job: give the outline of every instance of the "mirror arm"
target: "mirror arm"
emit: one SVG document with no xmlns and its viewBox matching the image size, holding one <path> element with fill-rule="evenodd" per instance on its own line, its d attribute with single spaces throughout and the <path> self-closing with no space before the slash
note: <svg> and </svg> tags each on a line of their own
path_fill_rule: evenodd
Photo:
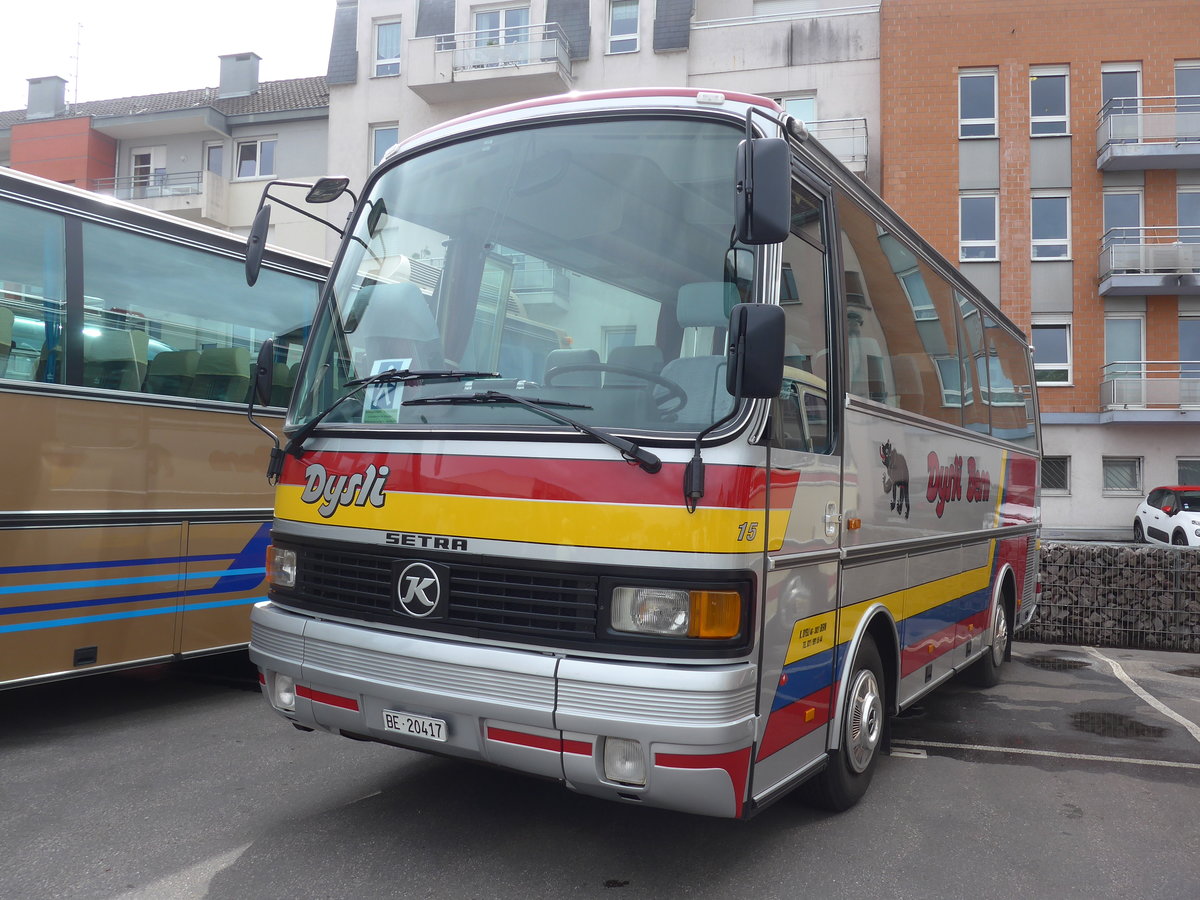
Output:
<svg viewBox="0 0 1200 900">
<path fill-rule="evenodd" d="M 299 207 L 272 195 L 270 199 L 306 217 L 325 225 L 333 230 L 341 237 L 345 237 L 345 231 L 322 217 L 317 216 Z M 267 198 L 265 190 L 263 200 Z M 275 184 L 283 183 L 288 184 L 283 182 L 272 182 Z"/>
</svg>

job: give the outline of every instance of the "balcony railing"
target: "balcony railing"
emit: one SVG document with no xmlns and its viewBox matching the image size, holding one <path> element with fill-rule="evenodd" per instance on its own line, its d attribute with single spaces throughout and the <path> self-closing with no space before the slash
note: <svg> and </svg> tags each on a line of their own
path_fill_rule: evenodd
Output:
<svg viewBox="0 0 1200 900">
<path fill-rule="evenodd" d="M 123 200 L 134 200 L 176 196 L 201 194 L 204 189 L 204 173 L 200 171 L 175 173 L 160 173 L 99 179 L 94 180 L 92 184 L 93 191 Z"/>
<path fill-rule="evenodd" d="M 1200 360 L 1172 360 L 1168 361 L 1119 361 L 1104 365 L 1101 386 L 1101 408 L 1107 410 L 1140 409 L 1171 409 L 1200 408 Z"/>
<path fill-rule="evenodd" d="M 1105 103 L 1098 116 L 1097 137 L 1098 168 L 1108 170 L 1123 170 L 1165 168 L 1193 168 L 1200 165 L 1200 96 L 1185 95 L 1179 96 L 1115 98 Z"/>
<path fill-rule="evenodd" d="M 1109 296 L 1156 294 L 1178 295 L 1200 293 L 1200 226 L 1150 226 L 1113 228 L 1104 234 L 1099 259 L 1100 294 Z"/>
<path fill-rule="evenodd" d="M 556 22 L 515 28 L 483 30 L 436 36 L 436 51 L 453 51 L 452 68 L 456 71 L 522 66 L 544 63 L 558 63 L 565 71 L 570 72 L 569 45 L 564 32 Z"/>
<path fill-rule="evenodd" d="M 805 123 L 810 133 L 820 141 L 829 151 L 854 172 L 861 174 L 866 171 L 868 159 L 868 140 L 867 121 L 864 117 L 852 118 L 818 120 Z"/>
</svg>

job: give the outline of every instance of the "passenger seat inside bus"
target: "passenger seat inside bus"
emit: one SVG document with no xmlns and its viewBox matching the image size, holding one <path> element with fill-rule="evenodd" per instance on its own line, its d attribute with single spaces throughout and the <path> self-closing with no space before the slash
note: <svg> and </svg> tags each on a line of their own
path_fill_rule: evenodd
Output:
<svg viewBox="0 0 1200 900">
<path fill-rule="evenodd" d="M 250 361 L 249 350 L 241 347 L 226 348 L 209 348 L 201 351 L 197 364 L 195 375 L 189 390 L 189 396 L 193 398 L 237 402 L 244 402 L 249 385 Z"/>
<path fill-rule="evenodd" d="M 687 393 L 687 403 L 674 415 L 675 421 L 709 423 L 726 414 L 732 407 L 733 399 L 726 390 L 726 358 L 724 354 L 683 356 L 665 363 L 661 376 L 677 383 Z M 712 346 L 712 339 L 707 329 L 727 330 L 730 310 L 739 300 L 735 285 L 721 282 L 701 282 L 681 286 L 676 309 L 677 321 L 684 331 L 684 351 L 705 345 Z"/>
<path fill-rule="evenodd" d="M 194 350 L 161 351 L 149 362 L 148 371 L 144 387 L 145 392 L 175 396 L 188 396 L 196 371 L 201 351 Z"/>
<path fill-rule="evenodd" d="M 146 331 L 103 330 L 97 336 L 85 339 L 84 385 L 112 390 L 140 391 L 147 367 L 146 363 L 149 337 Z"/>
<path fill-rule="evenodd" d="M 630 345 L 614 347 L 609 351 L 607 362 L 613 366 L 656 374 L 660 373 L 664 364 L 663 353 L 657 345 Z M 620 372 L 607 372 L 605 376 L 605 384 L 637 384 L 646 385 L 648 381 Z"/>
<path fill-rule="evenodd" d="M 11 351 L 13 339 L 13 332 L 14 314 L 12 310 L 5 307 L 0 307 L 0 377 L 4 376 Z"/>
</svg>

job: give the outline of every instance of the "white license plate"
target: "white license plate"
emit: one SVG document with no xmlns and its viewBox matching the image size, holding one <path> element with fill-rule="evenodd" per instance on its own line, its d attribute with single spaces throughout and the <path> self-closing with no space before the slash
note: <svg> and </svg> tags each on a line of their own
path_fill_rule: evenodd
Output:
<svg viewBox="0 0 1200 900">
<path fill-rule="evenodd" d="M 436 741 L 444 743 L 447 739 L 446 721 L 393 710 L 383 710 L 384 726 L 386 730 Z"/>
</svg>

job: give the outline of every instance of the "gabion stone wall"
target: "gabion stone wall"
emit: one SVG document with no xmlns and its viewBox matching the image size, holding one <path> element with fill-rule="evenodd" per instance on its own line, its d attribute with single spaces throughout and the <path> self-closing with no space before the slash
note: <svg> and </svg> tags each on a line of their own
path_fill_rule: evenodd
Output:
<svg viewBox="0 0 1200 900">
<path fill-rule="evenodd" d="M 1055 643 L 1200 652 L 1200 550 L 1164 546 L 1043 542 L 1041 556 L 1043 586 L 1034 620 L 1016 636 L 1021 640 Z"/>
</svg>

